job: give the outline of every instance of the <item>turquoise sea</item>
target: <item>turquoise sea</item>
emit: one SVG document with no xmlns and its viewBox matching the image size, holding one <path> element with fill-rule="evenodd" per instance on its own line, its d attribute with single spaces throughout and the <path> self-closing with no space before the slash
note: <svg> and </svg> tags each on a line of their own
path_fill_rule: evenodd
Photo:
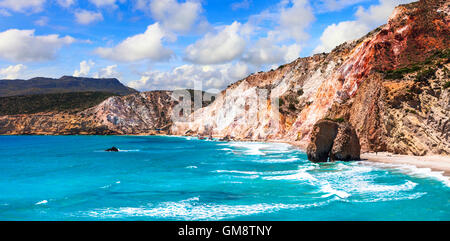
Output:
<svg viewBox="0 0 450 241">
<path fill-rule="evenodd" d="M 0 136 L 0 220 L 450 220 L 450 181 L 440 173 L 408 166 L 380 164 L 365 162 L 313 164 L 308 161 L 304 153 L 286 144 L 232 142 L 228 143 L 199 140 L 193 138 L 173 137 L 109 136 Z M 102 151 L 115 145 L 122 151 L 118 153 L 109 153 Z"/>
</svg>

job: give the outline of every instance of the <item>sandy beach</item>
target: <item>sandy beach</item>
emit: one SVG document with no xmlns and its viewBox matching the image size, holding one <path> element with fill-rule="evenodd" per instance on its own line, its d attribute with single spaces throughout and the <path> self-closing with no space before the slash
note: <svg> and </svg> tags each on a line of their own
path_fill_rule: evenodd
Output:
<svg viewBox="0 0 450 241">
<path fill-rule="evenodd" d="M 413 165 L 420 168 L 429 168 L 435 171 L 439 171 L 444 172 L 444 175 L 450 177 L 450 156 L 437 155 L 429 156 L 413 156 L 392 154 L 392 153 L 381 152 L 376 154 L 374 153 L 365 153 L 361 154 L 361 158 L 364 160 L 376 162 L 395 164 L 402 164 Z"/>
</svg>

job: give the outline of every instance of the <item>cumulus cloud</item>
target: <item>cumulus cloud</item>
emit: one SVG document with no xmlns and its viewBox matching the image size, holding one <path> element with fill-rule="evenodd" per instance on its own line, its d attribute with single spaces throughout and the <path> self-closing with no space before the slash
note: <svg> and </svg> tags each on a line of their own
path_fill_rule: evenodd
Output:
<svg viewBox="0 0 450 241">
<path fill-rule="evenodd" d="M 73 76 L 78 77 L 88 77 L 91 69 L 95 64 L 92 60 L 87 61 L 85 60 L 80 63 L 80 69 L 74 71 Z"/>
<path fill-rule="evenodd" d="M 262 38 L 248 50 L 244 56 L 243 59 L 247 62 L 258 66 L 267 64 L 282 63 L 290 62 L 294 60 L 299 57 L 301 49 L 300 45 L 296 44 L 278 46 L 272 43 L 274 42 L 269 38 Z"/>
<path fill-rule="evenodd" d="M 186 48 L 186 59 L 189 61 L 200 64 L 216 64 L 225 63 L 230 61 L 240 56 L 244 52 L 246 45 L 245 39 L 240 36 L 240 31 L 241 25 L 239 22 L 235 22 L 227 26 L 222 30 L 216 34 L 207 34 L 201 39 Z"/>
<path fill-rule="evenodd" d="M 286 1 L 282 9 L 281 8 L 279 23 L 280 26 L 278 30 L 285 36 L 293 38 L 298 41 L 306 40 L 309 36 L 305 30 L 315 19 L 312 9 L 309 4 L 309 1 L 305 0 L 293 0 L 289 1 Z"/>
<path fill-rule="evenodd" d="M 26 66 L 22 64 L 17 64 L 19 65 L 12 65 L 5 68 L 1 68 L 0 71 L 0 78 L 5 79 L 18 79 L 22 72 L 24 70 L 27 68 Z"/>
<path fill-rule="evenodd" d="M 61 6 L 65 8 L 67 8 L 74 4 L 75 2 L 75 0 L 57 0 L 57 3 Z"/>
<path fill-rule="evenodd" d="M 101 21 L 103 20 L 103 16 L 102 13 L 98 12 L 94 12 L 86 10 L 79 10 L 75 12 L 76 22 L 80 24 L 86 25 L 92 23 L 92 22 Z"/>
<path fill-rule="evenodd" d="M 17 12 L 31 12 L 33 13 L 42 11 L 46 0 L 0 0 L 0 8 L 6 9 Z"/>
<path fill-rule="evenodd" d="M 360 6 L 355 14 L 357 20 L 351 21 L 344 21 L 337 24 L 332 24 L 327 27 L 320 38 L 321 42 L 315 49 L 313 53 L 328 52 L 338 45 L 342 43 L 360 38 L 379 25 L 386 23 L 393 10 L 397 5 L 412 2 L 414 0 L 380 0 L 377 5 L 372 5 L 367 9 Z"/>
<path fill-rule="evenodd" d="M 35 30 L 25 30 L 11 29 L 0 33 L 0 58 L 12 61 L 41 61 L 53 59 L 59 49 L 61 49 L 63 45 L 68 45 L 73 43 L 76 40 L 70 36 L 60 37 L 56 34 L 37 36 L 35 34 Z"/>
<path fill-rule="evenodd" d="M 319 46 L 315 48 L 314 53 L 327 52 L 331 51 L 334 47 L 347 41 L 356 39 L 362 37 L 370 31 L 370 27 L 357 21 L 345 21 L 337 24 L 330 25 L 325 29 L 320 38 L 321 42 Z"/>
<path fill-rule="evenodd" d="M 111 65 L 101 69 L 100 70 L 99 72 L 94 74 L 93 77 L 96 78 L 120 78 L 121 76 L 121 75 L 117 70 L 118 65 Z"/>
<path fill-rule="evenodd" d="M 181 88 L 191 88 L 198 87 L 194 84 L 201 81 L 203 90 L 212 90 L 210 89 L 220 90 L 226 87 L 227 85 L 245 77 L 249 74 L 249 67 L 244 63 L 239 62 L 235 64 L 213 65 L 183 65 L 173 69 L 174 70 L 168 72 L 156 71 L 150 71 L 142 74 L 141 79 L 130 82 L 128 86 L 141 90 L 145 90 L 166 89 L 171 90 Z"/>
<path fill-rule="evenodd" d="M 130 62 L 142 60 L 148 60 L 157 61 L 166 60 L 170 58 L 173 52 L 163 46 L 163 39 L 167 36 L 164 30 L 160 27 L 159 23 L 152 24 L 154 25 L 149 25 L 147 29 L 143 34 L 139 34 L 128 38 L 123 41 L 116 46 L 112 48 L 98 48 L 94 51 L 103 58 L 114 60 L 117 61 Z"/>
<path fill-rule="evenodd" d="M 200 1 L 190 0 L 181 3 L 176 0 L 138 0 L 136 4 L 137 9 L 145 11 L 149 11 L 152 17 L 157 21 L 161 23 L 162 27 L 167 30 L 184 33 L 190 31 L 194 25 L 198 22 L 200 15 L 203 10 Z"/>
</svg>

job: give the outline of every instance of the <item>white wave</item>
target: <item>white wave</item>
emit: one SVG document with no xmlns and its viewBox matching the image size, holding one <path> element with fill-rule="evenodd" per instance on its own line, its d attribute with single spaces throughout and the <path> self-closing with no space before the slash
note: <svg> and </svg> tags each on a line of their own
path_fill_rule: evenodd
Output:
<svg viewBox="0 0 450 241">
<path fill-rule="evenodd" d="M 34 204 L 36 205 L 40 205 L 49 203 L 48 202 L 48 200 L 43 200 L 41 201 L 40 201 L 36 203 Z"/>
<path fill-rule="evenodd" d="M 328 184 L 321 187 L 321 191 L 328 193 L 321 196 L 324 197 L 328 197 L 334 195 L 338 196 L 338 197 L 343 199 L 347 198 L 351 196 L 350 194 L 344 191 L 340 191 L 335 189 L 331 187 L 332 186 Z"/>
<path fill-rule="evenodd" d="M 199 167 L 195 166 L 188 166 L 185 168 L 190 169 L 196 169 Z"/>
<path fill-rule="evenodd" d="M 368 203 L 379 202 L 395 201 L 408 200 L 412 200 L 420 198 L 427 194 L 426 192 L 420 192 L 418 193 L 414 193 L 409 195 L 399 196 L 378 197 L 373 198 L 369 198 L 362 200 L 351 200 L 351 202 L 360 203 L 365 203 L 370 202 Z"/>
<path fill-rule="evenodd" d="M 111 187 L 112 187 L 113 184 L 110 184 L 100 187 L 102 189 L 107 189 Z M 122 181 L 118 181 L 114 182 L 114 184 L 120 184 L 121 182 Z"/>
<path fill-rule="evenodd" d="M 315 166 L 307 166 L 297 170 L 282 171 L 276 172 L 266 172 L 262 173 L 269 176 L 262 177 L 265 180 L 302 180 L 306 181 L 313 182 L 317 181 L 317 179 L 311 175 L 308 171 L 315 169 Z"/>
<path fill-rule="evenodd" d="M 232 176 L 232 178 L 249 179 L 256 179 L 260 177 L 259 175 L 248 175 L 246 176 Z"/>
<path fill-rule="evenodd" d="M 279 153 L 292 152 L 291 147 L 289 144 L 279 143 L 270 143 L 250 142 L 232 142 L 228 143 L 223 143 L 218 145 L 224 145 L 232 147 L 237 148 L 237 150 L 244 149 L 243 153 L 247 155 L 258 155 L 263 156 L 270 153 Z"/>
<path fill-rule="evenodd" d="M 119 152 L 139 152 L 140 150 L 139 149 L 129 150 L 125 150 L 119 149 Z"/>
<path fill-rule="evenodd" d="M 106 189 L 111 187 L 113 185 L 110 184 L 100 187 L 102 189 Z"/>
<path fill-rule="evenodd" d="M 253 162 L 264 163 L 290 163 L 299 161 L 301 159 L 294 157 L 290 157 L 292 158 L 280 159 L 268 159 L 256 160 L 252 160 Z"/>
<path fill-rule="evenodd" d="M 285 175 L 298 173 L 298 170 L 288 170 L 284 171 L 275 171 L 265 172 L 262 174 L 267 175 Z"/>
<path fill-rule="evenodd" d="M 444 172 L 438 171 L 434 171 L 429 168 L 420 168 L 413 165 L 403 164 L 396 164 L 382 163 L 364 162 L 365 165 L 369 165 L 381 168 L 384 168 L 393 169 L 405 174 L 415 177 L 424 178 L 428 178 L 442 182 L 445 186 L 450 187 L 450 178 L 444 175 Z"/>
<path fill-rule="evenodd" d="M 306 172 L 299 172 L 294 174 L 288 175 L 272 176 L 268 176 L 262 178 L 265 180 L 298 180 L 313 181 L 318 180 L 315 178 L 310 174 Z"/>
<path fill-rule="evenodd" d="M 103 218 L 139 217 L 167 218 L 189 220 L 219 220 L 227 218 L 231 218 L 241 216 L 246 216 L 264 213 L 270 213 L 288 209 L 300 209 L 316 207 L 325 205 L 334 199 L 321 202 L 306 204 L 283 204 L 279 203 L 271 204 L 266 203 L 243 205 L 229 205 L 207 204 L 198 203 L 198 197 L 192 199 L 184 200 L 177 202 L 166 202 L 156 206 L 157 207 L 133 207 L 111 208 L 95 210 L 84 213 L 90 217 Z"/>
<path fill-rule="evenodd" d="M 246 171 L 230 170 L 216 170 L 212 172 L 219 173 L 229 173 L 250 175 L 259 175 L 263 173 L 251 171 Z"/>
<path fill-rule="evenodd" d="M 357 187 L 355 187 L 355 191 L 362 193 L 383 192 L 396 192 L 413 190 L 417 185 L 418 184 L 411 181 L 407 181 L 403 184 L 397 185 L 388 185 L 372 184 L 362 183 Z"/>
</svg>

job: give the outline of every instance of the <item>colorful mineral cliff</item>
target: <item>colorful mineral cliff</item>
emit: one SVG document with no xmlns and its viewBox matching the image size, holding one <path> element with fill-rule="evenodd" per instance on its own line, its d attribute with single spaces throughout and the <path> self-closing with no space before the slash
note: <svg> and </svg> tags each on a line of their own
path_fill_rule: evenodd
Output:
<svg viewBox="0 0 450 241">
<path fill-rule="evenodd" d="M 397 6 L 387 24 L 380 27 L 358 40 L 340 45 L 331 52 L 298 59 L 275 70 L 254 74 L 232 85 L 221 93 L 212 104 L 193 113 L 190 121 L 176 121 L 171 129 L 173 134 L 208 135 L 243 140 L 278 141 L 290 141 L 305 149 L 310 140 L 312 127 L 319 120 L 325 118 L 342 119 L 355 127 L 363 151 L 387 151 L 396 153 L 420 155 L 433 154 L 450 154 L 450 96 L 448 87 L 450 62 L 450 1 L 424 0 L 419 2 Z"/>
</svg>

